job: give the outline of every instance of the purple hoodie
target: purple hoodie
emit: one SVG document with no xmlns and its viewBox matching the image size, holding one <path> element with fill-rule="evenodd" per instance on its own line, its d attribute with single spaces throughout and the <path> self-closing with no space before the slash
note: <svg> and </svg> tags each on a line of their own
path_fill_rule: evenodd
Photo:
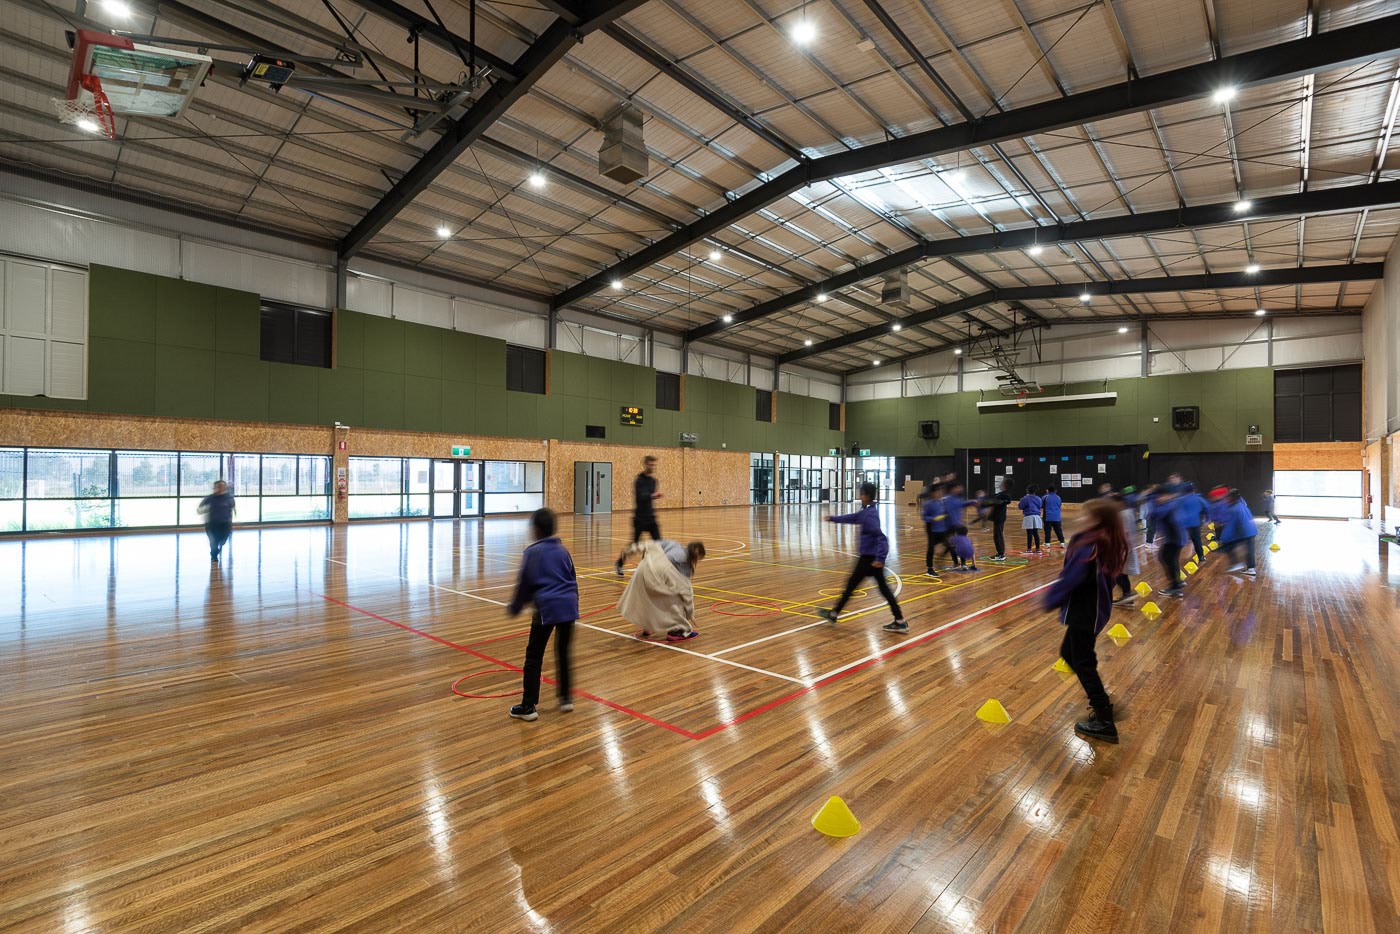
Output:
<svg viewBox="0 0 1400 934">
<path fill-rule="evenodd" d="M 828 517 L 828 521 L 841 524 L 851 524 L 859 526 L 860 530 L 859 552 L 862 557 L 871 557 L 883 564 L 888 554 L 888 539 L 882 531 L 877 506 L 873 503 L 852 514 Z"/>
</svg>

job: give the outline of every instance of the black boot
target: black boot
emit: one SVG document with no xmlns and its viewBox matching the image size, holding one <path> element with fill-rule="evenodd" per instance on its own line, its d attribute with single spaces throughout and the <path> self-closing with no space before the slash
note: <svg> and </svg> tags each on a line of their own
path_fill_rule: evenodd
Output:
<svg viewBox="0 0 1400 934">
<path fill-rule="evenodd" d="M 1104 709 L 1094 709 L 1089 720 L 1076 723 L 1075 728 L 1076 732 L 1086 737 L 1098 739 L 1114 744 L 1118 744 L 1118 734 L 1114 721 L 1112 707 Z"/>
</svg>

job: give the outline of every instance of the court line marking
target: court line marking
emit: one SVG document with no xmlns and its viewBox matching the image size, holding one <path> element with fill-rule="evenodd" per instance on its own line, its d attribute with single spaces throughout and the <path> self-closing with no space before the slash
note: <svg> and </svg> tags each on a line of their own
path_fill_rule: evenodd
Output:
<svg viewBox="0 0 1400 934">
<path fill-rule="evenodd" d="M 637 639 L 632 635 L 587 623 L 577 622 L 576 625 L 637 643 L 675 651 L 695 657 L 712 661 L 806 686 L 811 682 L 807 680 L 782 674 L 683 648 L 679 645 L 663 641 Z"/>
<path fill-rule="evenodd" d="M 996 572 L 957 584 L 945 586 L 937 590 L 931 590 L 910 598 L 904 605 L 909 605 L 939 594 L 955 589 L 976 584 L 1010 572 L 1021 570 L 1025 566 L 1016 566 L 998 570 Z M 885 603 L 881 602 L 875 606 L 843 615 L 840 619 L 847 620 L 858 618 L 885 607 Z"/>
<path fill-rule="evenodd" d="M 463 596 L 502 607 L 508 607 L 508 603 L 481 596 L 476 594 L 439 585 L 426 581 L 415 581 L 400 575 L 396 575 L 381 571 L 375 570 L 364 572 L 357 570 L 357 574 L 362 573 L 376 574 L 382 577 L 394 577 L 409 584 L 420 583 L 439 590 Z M 348 562 L 327 556 L 325 560 L 342 565 L 349 570 L 350 566 Z"/>
</svg>

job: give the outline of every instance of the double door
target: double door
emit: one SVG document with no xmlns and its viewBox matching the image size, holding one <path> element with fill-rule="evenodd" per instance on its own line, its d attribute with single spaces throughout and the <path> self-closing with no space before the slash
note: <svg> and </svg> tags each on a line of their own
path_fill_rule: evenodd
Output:
<svg viewBox="0 0 1400 934">
<path fill-rule="evenodd" d="M 482 512 L 482 463 L 477 461 L 435 460 L 432 466 L 431 514 L 435 518 L 463 518 L 480 516 Z"/>
<path fill-rule="evenodd" d="M 584 515 L 610 513 L 612 509 L 612 477 L 611 463 L 603 462 L 575 462 L 575 487 L 574 510 L 575 514 Z"/>
</svg>

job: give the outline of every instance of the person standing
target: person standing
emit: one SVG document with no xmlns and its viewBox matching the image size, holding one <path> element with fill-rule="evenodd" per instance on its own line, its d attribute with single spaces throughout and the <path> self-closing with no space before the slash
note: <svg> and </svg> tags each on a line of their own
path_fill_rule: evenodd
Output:
<svg viewBox="0 0 1400 934">
<path fill-rule="evenodd" d="M 514 617 L 528 604 L 534 605 L 523 670 L 523 694 L 521 703 L 510 708 L 509 717 L 533 722 L 537 717 L 543 658 L 551 635 L 555 635 L 556 667 L 556 684 L 560 712 L 572 712 L 570 654 L 574 625 L 579 615 L 579 599 L 576 573 L 570 554 L 556 534 L 556 517 L 550 509 L 541 509 L 532 514 L 530 521 L 533 543 L 525 549 L 513 598 L 507 608 L 507 615 Z"/>
<path fill-rule="evenodd" d="M 1097 498 L 1084 505 L 1085 525 L 1069 542 L 1062 571 L 1045 596 L 1045 606 L 1050 609 L 1059 609 L 1061 623 L 1066 627 L 1059 653 L 1078 678 L 1090 703 L 1092 714 L 1088 720 L 1076 723 L 1075 732 L 1111 743 L 1119 742 L 1112 703 L 1097 670 L 1095 639 L 1110 620 L 1114 580 L 1123 570 L 1128 549 L 1124 538 L 1119 504 Z"/>
<path fill-rule="evenodd" d="M 1045 530 L 1044 538 L 1046 547 L 1051 546 L 1051 533 L 1054 532 L 1060 545 L 1065 545 L 1062 522 L 1062 500 L 1058 493 L 1057 486 L 1048 486 L 1043 503 Z"/>
<path fill-rule="evenodd" d="M 1007 511 L 1012 499 L 1009 491 L 1004 482 L 998 485 L 996 491 L 988 498 L 987 517 L 992 524 L 993 534 L 993 543 L 997 553 L 987 560 L 998 562 L 1006 561 L 1004 530 L 1007 519 Z"/>
<path fill-rule="evenodd" d="M 644 459 L 642 472 L 638 474 L 634 482 L 634 513 L 632 523 L 634 533 L 631 545 L 637 544 L 643 532 L 649 534 L 654 541 L 661 541 L 661 536 L 654 509 L 654 502 L 662 497 L 655 474 L 658 459 L 653 455 L 647 455 Z M 630 547 L 623 549 L 615 563 L 615 571 L 618 577 L 623 576 L 623 566 Z"/>
<path fill-rule="evenodd" d="M 947 504 L 941 484 L 936 483 L 930 487 L 922 502 L 921 513 L 925 525 L 927 537 L 926 558 L 926 575 L 935 576 L 934 563 L 938 547 L 947 548 L 946 542 L 949 519 L 947 512 Z"/>
<path fill-rule="evenodd" d="M 888 539 L 882 531 L 878 511 L 874 503 L 879 490 L 873 482 L 861 483 L 859 494 L 862 508 L 854 513 L 838 516 L 826 516 L 826 522 L 859 525 L 860 531 L 858 560 L 839 599 L 833 609 L 819 609 L 819 615 L 830 622 L 835 622 L 854 591 L 867 577 L 873 577 L 882 595 L 892 611 L 894 619 L 883 627 L 886 632 L 907 633 L 909 628 L 896 599 L 887 582 L 884 567 L 889 548 Z"/>
<path fill-rule="evenodd" d="M 212 493 L 201 500 L 198 507 L 198 512 L 205 517 L 206 532 L 210 548 L 211 564 L 220 561 L 222 549 L 230 538 L 234 513 L 236 509 L 235 497 L 224 480 L 219 480 L 214 483 Z"/>
<path fill-rule="evenodd" d="M 1266 490 L 1263 495 L 1263 504 L 1266 516 L 1271 523 L 1276 524 L 1280 524 L 1280 520 L 1276 514 L 1275 503 L 1275 496 L 1273 490 Z"/>
<path fill-rule="evenodd" d="M 1044 503 L 1036 485 L 1030 485 L 1018 504 L 1023 516 L 1022 527 L 1026 534 L 1026 555 L 1043 555 L 1040 534 L 1044 521 L 1042 515 Z"/>
</svg>

